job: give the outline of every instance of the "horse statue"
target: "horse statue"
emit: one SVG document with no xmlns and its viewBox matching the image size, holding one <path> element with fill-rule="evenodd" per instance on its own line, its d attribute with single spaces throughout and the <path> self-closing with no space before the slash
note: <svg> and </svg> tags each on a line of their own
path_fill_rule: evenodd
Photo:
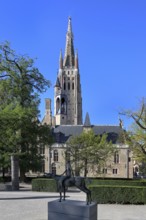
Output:
<svg viewBox="0 0 146 220">
<path fill-rule="evenodd" d="M 51 176 L 57 181 L 58 190 L 60 194 L 60 198 L 59 202 L 63 201 L 62 200 L 62 191 L 63 193 L 63 200 L 65 200 L 66 196 L 65 197 L 66 193 L 66 192 L 69 186 L 70 187 L 75 186 L 82 191 L 86 193 L 87 202 L 87 206 L 89 203 L 90 205 L 92 200 L 91 197 L 91 191 L 86 187 L 85 178 L 83 177 L 78 176 L 74 176 L 73 172 L 71 168 L 70 161 L 67 161 L 66 165 L 66 169 L 63 174 L 59 176 L 60 175 L 55 175 Z M 65 176 L 63 175 L 66 174 Z"/>
<path fill-rule="evenodd" d="M 69 178 L 64 181 L 61 181 L 62 177 L 61 175 L 60 178 L 58 181 L 58 189 L 60 194 L 60 198 L 59 202 L 63 201 L 62 200 L 62 191 L 63 193 L 63 200 L 65 200 L 66 196 L 66 192 L 68 187 L 76 186 L 77 188 L 86 193 L 87 201 L 87 206 L 89 203 L 90 205 L 92 200 L 91 197 L 91 191 L 86 187 L 85 178 L 83 177 L 77 176 L 73 176 Z"/>
</svg>

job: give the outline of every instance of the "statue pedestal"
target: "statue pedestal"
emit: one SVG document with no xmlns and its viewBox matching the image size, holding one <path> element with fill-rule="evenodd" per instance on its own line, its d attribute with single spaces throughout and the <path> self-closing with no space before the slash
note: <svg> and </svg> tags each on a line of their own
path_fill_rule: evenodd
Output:
<svg viewBox="0 0 146 220">
<path fill-rule="evenodd" d="M 48 202 L 48 220 L 97 220 L 97 204 L 94 202 L 93 201 L 90 205 L 86 205 L 86 202 L 82 201 L 67 200 L 65 201 L 59 202 L 59 200 L 55 200 L 55 201 Z"/>
</svg>

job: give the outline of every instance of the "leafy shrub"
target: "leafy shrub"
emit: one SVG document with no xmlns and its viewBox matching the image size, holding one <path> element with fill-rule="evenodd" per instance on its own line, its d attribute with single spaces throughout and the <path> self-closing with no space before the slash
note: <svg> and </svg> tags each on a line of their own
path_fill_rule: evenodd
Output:
<svg viewBox="0 0 146 220">
<path fill-rule="evenodd" d="M 4 183 L 4 180 L 1 176 L 0 179 L 0 183 Z"/>
<path fill-rule="evenodd" d="M 89 188 L 91 190 L 92 194 L 92 199 L 98 203 L 103 204 L 111 203 L 126 204 L 146 204 L 146 187 L 140 186 L 121 186 L 113 185 L 115 186 L 105 185 L 90 185 Z"/>
<path fill-rule="evenodd" d="M 32 191 L 47 192 L 57 192 L 57 185 L 55 180 L 53 179 L 39 178 L 37 179 L 33 179 L 32 182 Z"/>
<path fill-rule="evenodd" d="M 88 180 L 87 184 L 90 185 L 113 185 L 111 186 L 115 185 L 120 186 L 118 185 L 127 186 L 146 186 L 146 180 L 142 179 L 138 180 L 128 179 L 120 180 L 122 179 L 90 179 L 90 183 Z"/>
</svg>

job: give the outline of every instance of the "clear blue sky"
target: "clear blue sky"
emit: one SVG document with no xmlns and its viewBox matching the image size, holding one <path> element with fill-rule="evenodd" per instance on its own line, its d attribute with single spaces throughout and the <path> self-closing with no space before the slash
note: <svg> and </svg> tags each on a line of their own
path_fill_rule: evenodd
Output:
<svg viewBox="0 0 146 220">
<path fill-rule="evenodd" d="M 45 107 L 44 99 L 49 97 L 53 99 L 54 92 L 53 87 L 57 74 L 60 49 L 62 48 L 64 54 L 68 17 L 71 16 L 72 20 L 72 25 L 74 36 L 74 46 L 78 51 L 82 89 L 83 107 L 83 117 L 88 111 L 92 124 L 118 124 L 118 112 L 122 109 L 136 109 L 141 98 L 145 96 L 146 86 L 146 0 L 0 0 L 0 42 L 7 40 L 11 43 L 12 48 L 21 54 L 27 54 L 33 58 L 37 57 L 36 65 L 47 79 L 52 82 L 52 86 L 45 94 L 41 95 L 41 103 L 40 108 L 42 118 L 45 112 L 44 105 Z M 124 118 L 126 128 L 129 122 Z"/>
</svg>

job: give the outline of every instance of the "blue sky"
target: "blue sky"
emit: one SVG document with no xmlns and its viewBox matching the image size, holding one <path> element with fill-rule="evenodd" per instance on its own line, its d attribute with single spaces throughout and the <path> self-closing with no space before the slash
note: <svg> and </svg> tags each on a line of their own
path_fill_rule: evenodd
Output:
<svg viewBox="0 0 146 220">
<path fill-rule="evenodd" d="M 19 54 L 26 54 L 33 58 L 37 58 L 36 65 L 46 78 L 50 80 L 52 84 L 51 88 L 47 92 L 41 96 L 41 103 L 40 107 L 42 119 L 45 111 L 45 107 L 44 98 L 53 98 L 54 93 L 53 86 L 56 79 L 59 62 L 59 54 L 61 48 L 64 54 L 68 17 L 71 16 L 72 20 L 72 27 L 74 35 L 74 46 L 78 51 L 82 89 L 83 107 L 83 118 L 88 111 L 90 117 L 91 123 L 96 125 L 107 124 L 118 124 L 118 112 L 122 109 L 137 109 L 141 98 L 145 96 L 146 80 L 146 0 L 37 0 L 0 0 L 1 5 L 0 16 L 0 42 L 7 40 L 11 43 L 11 47 L 16 50 Z M 125 128 L 131 123 L 125 118 L 123 118 Z"/>
</svg>

